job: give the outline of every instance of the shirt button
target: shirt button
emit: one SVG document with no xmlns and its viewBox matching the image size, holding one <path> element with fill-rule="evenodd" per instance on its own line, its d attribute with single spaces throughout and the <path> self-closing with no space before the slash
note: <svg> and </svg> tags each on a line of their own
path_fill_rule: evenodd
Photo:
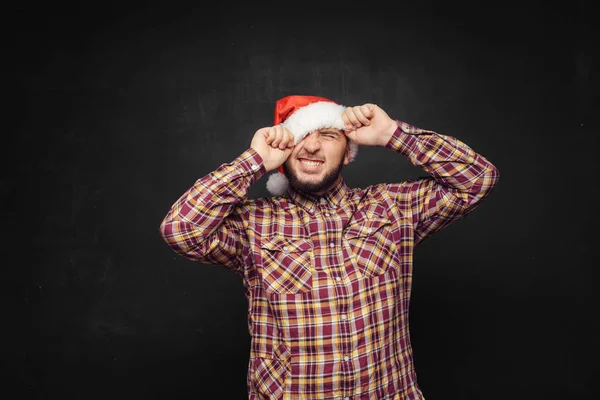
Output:
<svg viewBox="0 0 600 400">
<path fill-rule="evenodd" d="M 337 280 L 335 281 L 339 281 L 337 282 L 341 281 L 341 277 L 337 276 L 335 279 Z"/>
<path fill-rule="evenodd" d="M 328 213 L 323 214 L 328 217 L 331 215 Z"/>
<path fill-rule="evenodd" d="M 370 233 L 374 230 L 372 228 L 368 228 L 367 231 L 369 233 Z"/>
<path fill-rule="evenodd" d="M 258 165 L 254 164 L 253 164 L 251 168 L 256 171 L 259 167 Z"/>
<path fill-rule="evenodd" d="M 342 314 L 341 317 L 342 320 L 346 320 L 347 319 L 347 315 L 346 314 Z"/>
<path fill-rule="evenodd" d="M 288 252 L 289 248 L 286 246 L 283 247 L 284 252 Z"/>
<path fill-rule="evenodd" d="M 331 248 L 335 247 L 335 243 L 331 242 L 330 245 Z"/>
<path fill-rule="evenodd" d="M 345 362 L 349 361 L 349 357 L 347 356 L 345 356 L 344 359 L 344 361 L 347 361 Z"/>
<path fill-rule="evenodd" d="M 328 201 L 324 198 L 321 198 L 320 201 L 321 204 L 326 204 L 327 202 Z"/>
</svg>

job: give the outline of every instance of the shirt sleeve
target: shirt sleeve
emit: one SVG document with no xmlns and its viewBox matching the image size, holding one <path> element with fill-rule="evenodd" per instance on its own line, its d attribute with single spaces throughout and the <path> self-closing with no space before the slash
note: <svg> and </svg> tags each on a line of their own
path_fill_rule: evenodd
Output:
<svg viewBox="0 0 600 400">
<path fill-rule="evenodd" d="M 388 185 L 388 189 L 392 194 L 402 210 L 408 210 L 413 223 L 416 244 L 473 211 L 491 192 L 499 180 L 499 172 L 495 166 L 464 143 L 453 137 L 439 134 L 432 131 L 420 129 L 404 122 L 397 120 L 398 128 L 393 134 L 386 147 L 407 156 L 413 165 L 422 167 L 431 176 Z"/>
<path fill-rule="evenodd" d="M 249 187 L 266 173 L 262 158 L 254 149 L 250 148 L 230 163 L 223 164 L 216 170 L 199 179 L 173 204 L 160 225 L 160 234 L 167 244 L 177 253 L 193 261 L 224 266 L 238 273 L 243 270 L 243 255 L 248 247 L 245 227 L 247 223 L 240 206 L 247 198 Z"/>
</svg>

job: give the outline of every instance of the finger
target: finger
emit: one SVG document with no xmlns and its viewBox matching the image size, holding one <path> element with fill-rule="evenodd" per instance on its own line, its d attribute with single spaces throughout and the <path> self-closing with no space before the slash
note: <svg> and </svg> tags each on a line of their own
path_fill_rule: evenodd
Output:
<svg viewBox="0 0 600 400">
<path fill-rule="evenodd" d="M 356 135 L 356 130 L 347 130 L 349 131 L 344 131 L 344 132 L 349 140 L 354 141 L 354 139 Z"/>
<path fill-rule="evenodd" d="M 283 150 L 284 148 L 285 150 L 288 146 L 289 138 L 289 131 L 284 127 L 283 126 L 281 130 L 282 134 L 282 137 L 278 147 Z"/>
<path fill-rule="evenodd" d="M 349 118 L 348 118 L 346 110 L 342 113 L 342 119 L 344 126 L 344 130 L 346 131 L 350 131 L 354 129 L 353 125 Z"/>
<path fill-rule="evenodd" d="M 267 145 L 270 145 L 272 143 L 276 136 L 274 131 L 274 127 L 268 127 L 263 129 L 265 129 L 265 141 Z"/>
<path fill-rule="evenodd" d="M 356 129 L 359 124 L 358 120 L 354 117 L 352 108 L 348 107 L 342 114 L 342 118 L 344 122 L 345 128 L 346 131 L 350 131 Z"/>
<path fill-rule="evenodd" d="M 293 134 L 287 129 L 285 129 L 285 146 L 281 148 L 291 148 L 295 146 L 295 138 Z"/>
<path fill-rule="evenodd" d="M 354 114 L 361 124 L 366 126 L 370 124 L 369 118 L 363 113 L 362 106 L 360 107 L 355 107 Z"/>
<path fill-rule="evenodd" d="M 353 107 L 346 110 L 346 114 L 348 118 L 348 119 L 355 129 L 361 126 L 362 125 L 358 119 L 355 114 L 355 107 Z"/>
<path fill-rule="evenodd" d="M 292 136 L 290 140 L 289 139 L 287 147 L 290 148 L 294 148 L 295 146 L 295 138 Z"/>
<path fill-rule="evenodd" d="M 369 120 L 373 118 L 375 114 L 375 106 L 372 104 L 368 103 L 366 104 L 365 104 L 360 107 L 361 111 L 365 117 L 369 119 Z"/>
<path fill-rule="evenodd" d="M 279 145 L 282 139 L 283 135 L 283 131 L 281 126 L 276 126 L 275 129 L 275 138 L 271 144 L 271 146 L 275 148 L 279 147 Z"/>
</svg>

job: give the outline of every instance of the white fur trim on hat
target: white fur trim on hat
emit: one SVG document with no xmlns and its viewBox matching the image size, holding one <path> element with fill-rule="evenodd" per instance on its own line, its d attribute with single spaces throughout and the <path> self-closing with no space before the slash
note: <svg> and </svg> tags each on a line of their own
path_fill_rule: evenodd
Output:
<svg viewBox="0 0 600 400">
<path fill-rule="evenodd" d="M 282 124 L 284 126 L 294 134 L 296 144 L 302 140 L 307 134 L 317 129 L 326 128 L 335 128 L 340 130 L 344 128 L 344 123 L 342 118 L 342 114 L 346 107 L 331 102 L 319 101 L 300 108 L 286 119 Z"/>
</svg>

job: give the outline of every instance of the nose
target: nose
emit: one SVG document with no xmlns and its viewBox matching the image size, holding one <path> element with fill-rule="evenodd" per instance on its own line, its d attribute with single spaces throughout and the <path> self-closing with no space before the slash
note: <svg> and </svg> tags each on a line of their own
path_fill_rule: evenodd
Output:
<svg viewBox="0 0 600 400">
<path fill-rule="evenodd" d="M 304 138 L 303 142 L 303 146 L 306 150 L 307 151 L 313 153 L 319 150 L 320 148 L 320 142 L 318 132 L 311 132 Z"/>
</svg>

